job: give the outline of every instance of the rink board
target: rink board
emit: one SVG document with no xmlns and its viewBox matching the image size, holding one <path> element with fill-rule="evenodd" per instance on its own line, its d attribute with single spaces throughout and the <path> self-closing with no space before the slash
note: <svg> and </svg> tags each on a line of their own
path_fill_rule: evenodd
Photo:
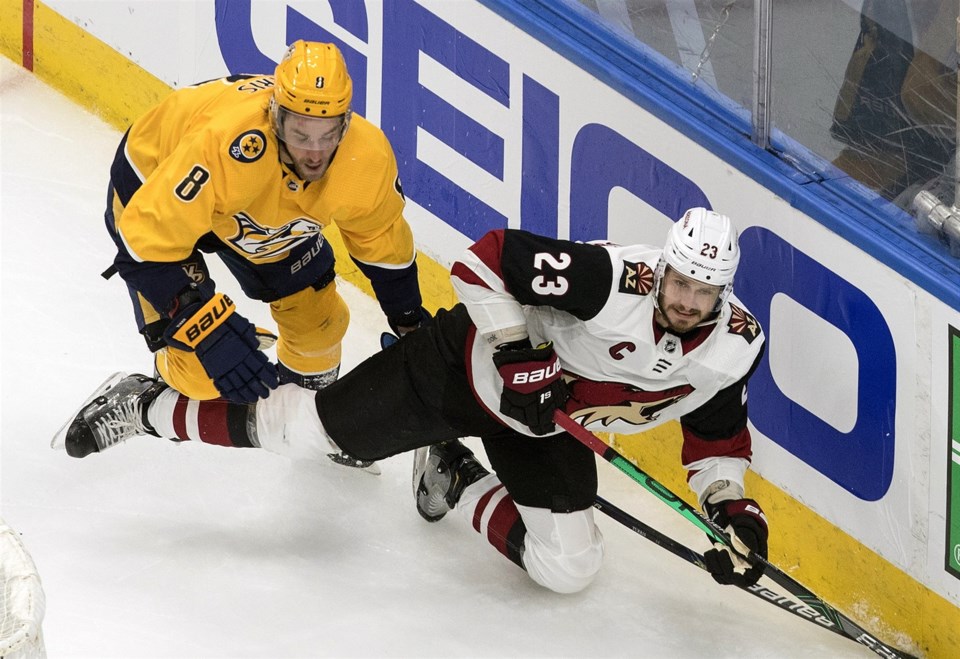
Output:
<svg viewBox="0 0 960 659">
<path fill-rule="evenodd" d="M 770 349 L 750 388 L 756 460 L 747 485 L 771 517 L 773 561 L 892 643 L 907 635 L 933 656 L 960 645 L 957 511 L 957 348 L 958 310 L 886 262 L 896 257 L 862 249 L 856 223 L 843 225 L 832 215 L 843 214 L 771 163 L 724 147 L 724 135 L 712 135 L 694 110 L 649 110 L 659 97 L 653 83 L 645 95 L 585 68 L 582 52 L 562 55 L 481 4 L 469 2 L 271 3 L 51 3 L 34 5 L 31 25 L 24 26 L 23 2 L 0 3 L 0 41 L 4 53 L 120 129 L 172 88 L 231 73 L 270 70 L 288 38 L 337 40 L 346 55 L 357 88 L 356 109 L 385 129 L 396 149 L 418 247 L 425 298 L 432 309 L 453 302 L 445 270 L 461 250 L 488 229 L 510 226 L 568 238 L 660 243 L 672 219 L 685 207 L 703 203 L 733 216 L 741 230 L 744 256 L 736 290 L 767 329 Z M 689 496 L 679 465 L 679 439 L 675 424 L 638 437 L 618 438 L 625 451 L 676 492 Z M 357 271 L 340 271 L 354 283 L 366 285 Z M 27 60 L 21 44 L 32 37 L 32 56 Z"/>
</svg>

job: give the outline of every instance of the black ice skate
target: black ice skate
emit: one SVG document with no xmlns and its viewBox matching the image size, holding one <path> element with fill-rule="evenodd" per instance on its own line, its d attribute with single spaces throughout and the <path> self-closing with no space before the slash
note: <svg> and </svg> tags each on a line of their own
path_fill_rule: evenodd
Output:
<svg viewBox="0 0 960 659">
<path fill-rule="evenodd" d="M 416 450 L 413 469 L 413 487 L 418 513 L 429 522 L 437 522 L 456 505 L 466 487 L 478 481 L 490 473 L 476 460 L 472 452 L 456 439 L 446 442 Z"/>
<path fill-rule="evenodd" d="M 337 465 L 359 469 L 375 475 L 380 475 L 381 471 L 378 465 L 375 461 L 356 458 L 344 452 L 332 453 L 327 454 L 328 458 Z"/>
<path fill-rule="evenodd" d="M 64 448 L 71 457 L 81 458 L 95 452 L 100 452 L 129 438 L 140 435 L 158 435 L 146 421 L 145 413 L 149 403 L 168 387 L 164 382 L 139 374 L 115 373 L 100 385 L 74 416 L 58 431 L 50 445 L 55 449 Z"/>
</svg>

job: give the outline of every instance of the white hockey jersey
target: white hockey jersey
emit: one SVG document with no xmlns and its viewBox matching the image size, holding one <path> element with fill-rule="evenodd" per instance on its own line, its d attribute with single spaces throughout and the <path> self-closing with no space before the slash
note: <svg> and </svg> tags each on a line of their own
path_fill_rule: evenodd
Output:
<svg viewBox="0 0 960 659">
<path fill-rule="evenodd" d="M 746 407 L 746 382 L 762 355 L 764 337 L 757 321 L 734 296 L 730 296 L 714 320 L 680 336 L 665 331 L 654 320 L 653 277 L 661 250 L 656 247 L 577 243 L 546 238 L 520 231 L 504 230 L 488 233 L 455 263 L 452 272 L 454 289 L 468 310 L 477 330 L 468 349 L 467 366 L 478 401 L 506 425 L 530 436 L 530 428 L 498 412 L 503 383 L 492 359 L 494 348 L 483 336 L 525 325 L 533 344 L 552 340 L 571 396 L 564 410 L 579 423 L 597 432 L 637 433 L 669 420 L 680 419 L 684 439 L 682 461 L 690 473 L 690 484 L 699 497 L 714 480 L 729 479 L 741 484 L 752 453 Z"/>
</svg>

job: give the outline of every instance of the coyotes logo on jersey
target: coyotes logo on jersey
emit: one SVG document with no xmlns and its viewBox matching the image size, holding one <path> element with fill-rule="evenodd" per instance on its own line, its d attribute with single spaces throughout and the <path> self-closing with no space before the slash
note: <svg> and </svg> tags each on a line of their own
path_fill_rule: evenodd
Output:
<svg viewBox="0 0 960 659">
<path fill-rule="evenodd" d="M 570 397 L 566 404 L 566 413 L 583 425 L 598 421 L 606 425 L 619 421 L 630 424 L 639 428 L 651 422 L 656 421 L 660 413 L 692 393 L 695 389 L 689 385 L 682 385 L 658 391 L 646 391 L 625 383 L 613 382 L 599 382 L 565 374 L 564 379 L 570 393 Z"/>
</svg>

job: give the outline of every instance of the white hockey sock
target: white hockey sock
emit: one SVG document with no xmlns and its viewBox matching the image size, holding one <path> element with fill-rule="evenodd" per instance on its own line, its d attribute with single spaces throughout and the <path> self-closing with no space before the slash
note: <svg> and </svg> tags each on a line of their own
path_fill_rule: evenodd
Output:
<svg viewBox="0 0 960 659">
<path fill-rule="evenodd" d="M 340 453 L 340 448 L 331 440 L 320 421 L 315 402 L 316 392 L 302 388 L 294 384 L 283 384 L 270 393 L 269 397 L 258 401 L 256 411 L 256 440 L 261 448 L 295 459 L 326 459 L 330 453 Z"/>
<path fill-rule="evenodd" d="M 491 473 L 465 489 L 458 502 L 456 508 L 481 535 L 502 554 L 521 567 L 523 567 L 522 555 L 524 539 L 526 532 L 523 522 L 512 498 L 495 474 Z"/>
<path fill-rule="evenodd" d="M 158 395 L 151 403 L 147 411 L 147 421 L 161 437 L 172 439 L 200 439 L 198 430 L 195 423 L 196 415 L 196 406 L 200 401 L 191 401 L 172 388 L 167 388 Z M 195 422 L 191 424 L 193 432 L 191 437 L 190 430 L 187 426 L 185 414 L 175 415 L 175 411 L 179 404 L 183 407 L 185 413 L 186 404 L 181 404 L 180 400 L 194 403 L 194 412 L 192 416 Z M 174 422 L 178 415 L 183 423 L 182 425 Z M 183 436 L 179 435 L 177 431 L 178 424 L 183 431 Z"/>
<path fill-rule="evenodd" d="M 601 566 L 603 557 L 603 538 L 594 521 L 593 508 L 567 513 L 556 513 L 548 509 L 518 505 L 518 509 L 526 526 L 524 563 L 528 573 L 535 582 L 558 593 L 575 593 L 590 585 Z"/>
<path fill-rule="evenodd" d="M 328 437 L 319 419 L 314 401 L 316 392 L 301 388 L 293 383 L 279 386 L 267 398 L 257 401 L 255 415 L 256 423 L 255 430 L 249 426 L 249 406 L 219 399 L 204 401 L 190 399 L 171 389 L 164 390 L 152 403 L 147 411 L 147 422 L 163 437 L 181 440 L 190 440 L 225 446 L 242 447 L 258 447 L 293 458 L 321 459 L 340 450 Z"/>
<path fill-rule="evenodd" d="M 184 441 L 189 440 L 225 446 L 246 447 L 252 446 L 247 428 L 249 409 L 247 405 L 232 403 L 222 399 L 203 401 L 188 398 L 171 388 L 163 391 L 150 405 L 147 411 L 147 421 L 161 437 Z"/>
</svg>

